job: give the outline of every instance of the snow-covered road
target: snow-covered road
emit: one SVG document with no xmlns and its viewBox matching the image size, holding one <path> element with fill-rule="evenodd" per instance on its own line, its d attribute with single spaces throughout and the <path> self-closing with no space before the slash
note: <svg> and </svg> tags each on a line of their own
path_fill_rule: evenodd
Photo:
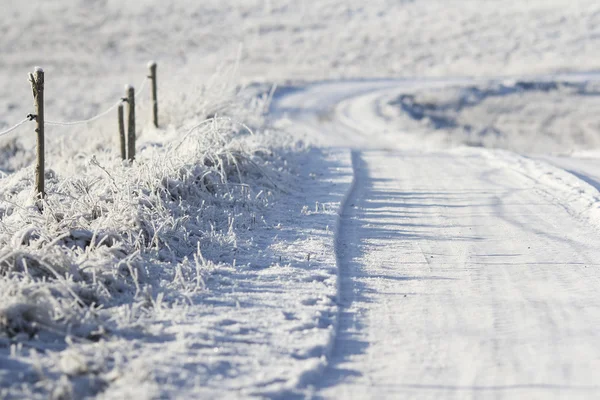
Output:
<svg viewBox="0 0 600 400">
<path fill-rule="evenodd" d="M 335 398 L 591 398 L 600 394 L 596 371 L 600 368 L 600 336 L 596 333 L 600 322 L 600 232 L 598 228 L 598 193 L 592 176 L 597 158 L 547 157 L 536 159 L 501 150 L 463 147 L 441 149 L 407 132 L 390 132 L 390 122 L 377 113 L 378 100 L 394 92 L 417 84 L 393 81 L 324 83 L 286 95 L 275 103 L 275 114 L 289 118 L 326 145 L 352 148 L 355 184 L 342 211 L 337 246 L 340 277 L 340 319 L 333 352 L 323 378 L 315 382 L 318 396 Z M 428 82 L 429 87 L 448 83 Z"/>
</svg>

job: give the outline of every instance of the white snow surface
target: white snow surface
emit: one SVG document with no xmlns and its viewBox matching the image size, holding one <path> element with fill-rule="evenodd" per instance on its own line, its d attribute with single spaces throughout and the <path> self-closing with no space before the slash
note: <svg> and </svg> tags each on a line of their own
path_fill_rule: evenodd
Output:
<svg viewBox="0 0 600 400">
<path fill-rule="evenodd" d="M 0 139 L 0 398 L 461 398 L 596 398 L 600 390 L 595 378 L 600 361 L 598 271 L 600 229 L 599 78 L 600 5 L 595 1 L 326 0 L 148 1 L 4 0 L 0 28 L 0 132 L 8 130 L 33 111 L 27 72 L 43 66 L 46 84 L 46 199 L 39 203 L 33 196 L 34 123 L 26 122 Z M 126 81 L 136 88 L 138 152 L 134 163 L 119 161 L 115 111 Z M 158 64 L 160 128 L 151 128 L 147 60 Z"/>
<path fill-rule="evenodd" d="M 469 148 L 472 131 L 455 126 L 436 126 L 439 111 L 446 121 L 460 121 L 462 109 L 436 99 L 449 92 L 471 92 L 474 84 L 484 97 L 496 95 L 496 84 L 448 81 L 364 81 L 328 82 L 292 92 L 274 103 L 281 125 L 296 129 L 303 124 L 305 133 L 325 146 L 347 145 L 352 149 L 355 184 L 343 209 L 337 243 L 340 274 L 340 318 L 333 352 L 323 377 L 314 384 L 317 398 L 595 398 L 600 390 L 596 382 L 600 345 L 595 329 L 600 304 L 596 295 L 600 211 L 597 151 L 573 151 L 588 140 L 574 130 L 557 136 L 569 146 L 560 154 L 524 153 L 537 146 L 555 146 L 556 136 L 535 129 L 529 143 L 514 139 L 516 122 L 504 127 L 508 146 L 521 152 L 485 148 L 486 142 Z M 408 112 L 395 114 L 399 96 L 416 93 L 436 93 L 420 130 L 414 126 L 414 102 Z M 551 94 L 541 99 L 537 90 L 518 90 L 522 105 L 535 98 L 542 109 L 556 101 Z M 477 116 L 472 121 L 485 126 L 490 120 Z M 573 100 L 585 104 L 590 96 L 583 94 Z M 470 105 L 477 115 L 479 104 Z M 501 117 L 503 109 L 491 109 Z M 562 118 L 569 120 L 569 107 Z"/>
</svg>

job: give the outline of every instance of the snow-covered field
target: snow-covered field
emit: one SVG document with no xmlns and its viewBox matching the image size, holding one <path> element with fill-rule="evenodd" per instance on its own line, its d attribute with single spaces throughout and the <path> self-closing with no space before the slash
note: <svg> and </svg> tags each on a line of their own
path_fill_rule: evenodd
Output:
<svg viewBox="0 0 600 400">
<path fill-rule="evenodd" d="M 47 125 L 47 197 L 41 213 L 33 199 L 33 124 L 27 123 L 0 139 L 0 398 L 436 398 L 596 398 L 600 389 L 594 378 L 600 358 L 600 298 L 597 293 L 600 231 L 600 116 L 600 3 L 593 1 L 320 0 L 156 1 L 2 0 L 0 30 L 0 133 L 33 112 L 27 73 L 39 64 L 46 72 L 46 118 L 50 121 L 76 121 L 99 115 L 122 96 L 124 83 L 137 86 L 138 156 L 132 166 L 118 159 L 116 111 L 84 125 Z M 160 129 L 151 127 L 146 62 L 158 61 Z"/>
</svg>

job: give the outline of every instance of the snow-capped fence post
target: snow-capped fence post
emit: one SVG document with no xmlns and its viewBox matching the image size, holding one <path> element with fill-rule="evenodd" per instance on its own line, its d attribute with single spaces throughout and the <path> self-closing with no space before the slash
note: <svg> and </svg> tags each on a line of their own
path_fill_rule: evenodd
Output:
<svg viewBox="0 0 600 400">
<path fill-rule="evenodd" d="M 126 100 L 128 104 L 128 118 L 127 141 L 127 159 L 131 161 L 135 160 L 135 142 L 136 138 L 135 129 L 135 92 L 133 86 L 127 85 L 126 90 Z"/>
<path fill-rule="evenodd" d="M 156 62 L 152 61 L 148 65 L 150 74 L 147 78 L 151 79 L 152 89 L 152 98 L 153 122 L 154 126 L 158 128 L 158 112 L 157 89 L 157 66 Z"/>
<path fill-rule="evenodd" d="M 35 131 L 37 136 L 35 178 L 36 190 L 37 196 L 41 199 L 45 196 L 44 183 L 44 171 L 45 167 L 44 152 L 44 72 L 42 68 L 36 66 L 35 72 L 29 74 L 29 80 L 31 84 L 33 93 L 35 110 L 35 115 L 30 115 L 30 118 L 36 120 L 36 127 Z"/>
<path fill-rule="evenodd" d="M 119 131 L 120 147 L 121 157 L 124 161 L 127 158 L 127 154 L 126 141 L 124 123 L 124 113 L 123 108 L 124 108 L 122 104 L 119 104 L 118 109 L 118 123 Z"/>
</svg>

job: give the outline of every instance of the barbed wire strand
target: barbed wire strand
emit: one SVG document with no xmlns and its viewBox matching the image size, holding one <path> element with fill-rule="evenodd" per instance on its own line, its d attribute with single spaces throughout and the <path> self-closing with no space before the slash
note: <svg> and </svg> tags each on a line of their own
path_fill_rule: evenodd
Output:
<svg viewBox="0 0 600 400">
<path fill-rule="evenodd" d="M 31 120 L 28 116 L 27 118 L 26 118 L 18 123 L 12 127 L 4 131 L 0 132 L 0 137 L 6 135 L 11 132 L 13 131 L 25 123 Z"/>
<path fill-rule="evenodd" d="M 101 118 L 108 114 L 120 105 L 124 101 L 121 99 L 113 105 L 108 109 L 101 113 L 91 118 L 84 120 L 66 122 L 52 121 L 46 120 L 43 122 L 47 125 L 56 126 L 70 126 L 84 124 L 92 122 Z M 146 84 L 149 79 L 145 77 L 141 85 L 136 94 L 135 93 L 136 97 L 141 94 L 145 90 Z"/>
</svg>

